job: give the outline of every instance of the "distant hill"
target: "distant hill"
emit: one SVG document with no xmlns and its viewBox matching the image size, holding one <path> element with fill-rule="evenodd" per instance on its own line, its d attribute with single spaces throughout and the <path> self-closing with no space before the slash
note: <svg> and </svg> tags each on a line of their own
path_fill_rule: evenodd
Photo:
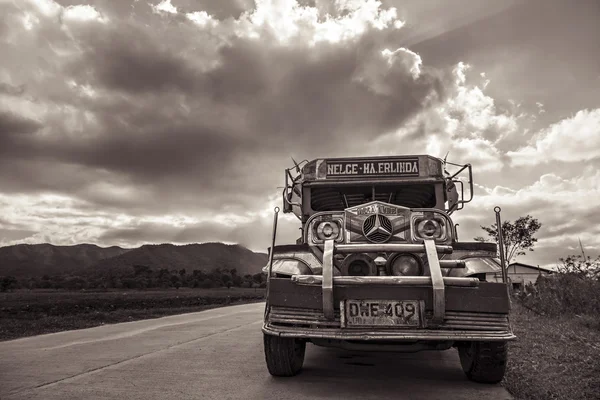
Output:
<svg viewBox="0 0 600 400">
<path fill-rule="evenodd" d="M 24 244 L 4 247 L 0 247 L 0 276 L 33 277 L 66 273 L 85 275 L 112 272 L 131 272 L 134 265 L 143 265 L 153 269 L 186 269 L 189 274 L 195 269 L 210 272 L 216 268 L 229 269 L 235 268 L 240 276 L 259 273 L 267 261 L 267 254 L 254 252 L 240 245 L 228 245 L 221 243 L 205 243 L 178 246 L 173 244 L 147 245 L 132 249 L 124 249 L 116 246 L 105 248 L 89 244 L 70 246 L 56 246 L 49 244 L 40 244 L 32 245 Z"/>
<path fill-rule="evenodd" d="M 268 257 L 266 253 L 256 253 L 240 245 L 228 245 L 221 243 L 204 243 L 177 246 L 172 244 L 146 245 L 131 250 L 118 256 L 103 260 L 92 266 L 95 272 L 104 273 L 108 271 L 131 271 L 134 265 L 142 265 L 154 269 L 185 269 L 189 274 L 194 270 L 200 270 L 204 272 L 210 272 L 216 268 L 227 269 L 236 269 L 238 275 L 253 274 L 259 273 L 267 262 Z"/>
<path fill-rule="evenodd" d="M 101 260 L 121 255 L 130 250 L 115 246 L 104 248 L 91 244 L 82 244 L 71 246 L 57 246 L 49 244 L 20 244 L 11 246 L 0 247 L 0 276 L 31 277 L 67 273 L 81 273 L 85 268 L 96 264 Z"/>
</svg>

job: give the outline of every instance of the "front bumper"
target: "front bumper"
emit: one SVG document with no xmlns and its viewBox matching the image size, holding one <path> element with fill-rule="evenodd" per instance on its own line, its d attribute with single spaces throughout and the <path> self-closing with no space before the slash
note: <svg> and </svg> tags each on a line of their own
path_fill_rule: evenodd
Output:
<svg viewBox="0 0 600 400">
<path fill-rule="evenodd" d="M 481 282 L 476 278 L 442 277 L 438 254 L 449 250 L 441 246 L 436 247 L 432 240 L 420 245 L 428 259 L 427 276 L 411 277 L 385 276 L 363 277 L 333 276 L 333 255 L 336 250 L 333 242 L 325 243 L 323 254 L 323 275 L 297 275 L 287 278 L 269 277 L 267 306 L 263 328 L 265 334 L 294 338 L 373 341 L 381 340 L 404 341 L 428 340 L 433 341 L 503 341 L 516 339 L 511 329 L 508 317 L 510 306 L 506 284 Z M 420 328 L 387 326 L 363 328 L 345 326 L 344 303 L 347 299 L 358 300 L 378 299 L 385 300 L 405 300 L 418 301 L 421 306 L 422 322 Z M 339 246 L 338 252 L 355 252 L 359 247 Z"/>
<path fill-rule="evenodd" d="M 282 337 L 312 339 L 353 340 L 366 341 L 449 341 L 508 341 L 516 338 L 512 331 L 506 314 L 498 313 L 463 312 L 447 312 L 444 323 L 434 326 L 428 326 L 431 315 L 426 313 L 425 326 L 419 329 L 382 327 L 378 328 L 352 328 L 344 327 L 340 310 L 336 310 L 334 320 L 327 320 L 319 310 L 289 307 L 271 306 L 268 318 L 262 328 L 263 333 Z"/>
</svg>

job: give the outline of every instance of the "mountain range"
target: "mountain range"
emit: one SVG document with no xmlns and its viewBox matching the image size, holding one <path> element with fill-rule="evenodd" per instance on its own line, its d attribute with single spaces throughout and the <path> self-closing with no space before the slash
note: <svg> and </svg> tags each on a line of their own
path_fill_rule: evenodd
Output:
<svg viewBox="0 0 600 400">
<path fill-rule="evenodd" d="M 31 277 L 60 274 L 88 275 L 107 272 L 131 271 L 134 265 L 143 265 L 153 269 L 185 269 L 189 272 L 196 270 L 210 272 L 216 268 L 237 270 L 238 275 L 259 273 L 267 261 L 267 254 L 254 252 L 240 245 L 229 245 L 221 243 L 203 243 L 201 244 L 175 245 L 171 244 L 149 245 L 128 249 L 116 246 L 108 247 L 101 247 L 91 244 L 82 244 L 70 246 L 57 246 L 50 244 L 23 244 L 0 247 L 0 276 Z"/>
</svg>

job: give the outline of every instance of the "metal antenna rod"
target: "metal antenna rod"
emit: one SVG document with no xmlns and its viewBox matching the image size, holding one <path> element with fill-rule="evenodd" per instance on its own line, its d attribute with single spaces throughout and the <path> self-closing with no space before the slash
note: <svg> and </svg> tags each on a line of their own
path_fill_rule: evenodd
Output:
<svg viewBox="0 0 600 400">
<path fill-rule="evenodd" d="M 270 247 L 269 258 L 269 265 L 267 278 L 269 279 L 271 275 L 272 266 L 273 262 L 273 258 L 274 248 L 276 240 L 277 225 L 278 219 L 278 214 L 280 210 L 280 208 L 279 207 L 275 207 L 274 212 L 273 230 L 271 248 Z"/>
<path fill-rule="evenodd" d="M 500 257 L 502 271 L 502 275 L 503 283 L 508 283 L 507 272 L 505 264 L 504 243 L 500 213 L 502 208 L 495 206 L 494 210 L 496 214 L 496 223 L 498 235 L 498 242 Z"/>
<path fill-rule="evenodd" d="M 278 215 L 280 208 L 275 206 L 274 213 L 273 232 L 272 237 L 272 241 L 270 249 L 267 273 L 266 292 L 265 319 L 269 309 L 269 303 L 270 281 L 272 272 L 273 258 L 274 250 L 276 238 Z"/>
</svg>

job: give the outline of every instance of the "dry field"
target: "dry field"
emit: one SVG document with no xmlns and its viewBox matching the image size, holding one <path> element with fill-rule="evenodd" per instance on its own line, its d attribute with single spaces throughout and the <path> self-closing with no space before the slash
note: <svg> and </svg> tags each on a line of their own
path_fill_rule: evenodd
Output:
<svg viewBox="0 0 600 400">
<path fill-rule="evenodd" d="M 77 291 L 33 290 L 22 290 L 0 294 L 0 340 L 8 340 L 28 336 L 74 329 L 87 328 L 104 324 L 130 321 L 198 311 L 228 305 L 264 301 L 265 289 L 224 288 L 220 289 L 183 289 L 145 290 Z"/>
<path fill-rule="evenodd" d="M 513 310 L 510 316 L 514 331 L 518 339 L 510 344 L 508 369 L 503 384 L 517 400 L 589 400 L 600 399 L 600 329 L 599 316 L 594 317 L 583 315 L 565 314 L 561 316 L 544 316 L 523 306 L 517 301 L 513 301 Z"/>
</svg>

